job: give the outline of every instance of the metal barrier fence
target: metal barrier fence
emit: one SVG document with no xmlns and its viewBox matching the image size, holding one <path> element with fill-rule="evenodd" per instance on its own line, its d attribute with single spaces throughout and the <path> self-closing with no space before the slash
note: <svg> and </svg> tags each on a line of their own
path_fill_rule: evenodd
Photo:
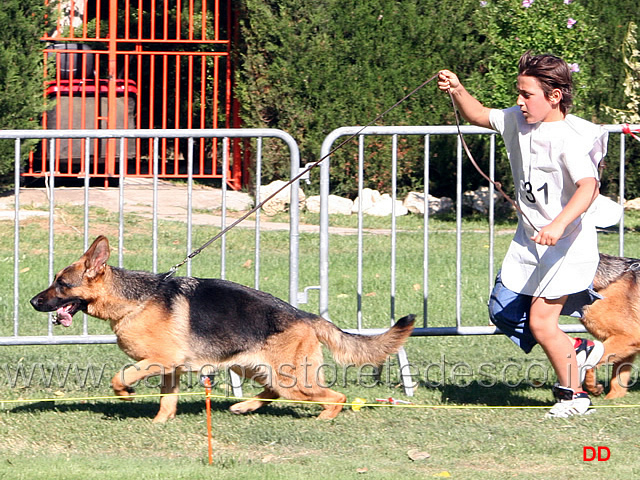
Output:
<svg viewBox="0 0 640 480">
<path fill-rule="evenodd" d="M 417 267 L 421 253 L 423 261 L 422 266 L 423 324 L 414 330 L 413 336 L 470 335 L 489 335 L 499 333 L 493 325 L 489 323 L 483 326 L 463 325 L 461 309 L 462 305 L 462 214 L 463 194 L 462 190 L 463 162 L 467 161 L 463 154 L 461 142 L 458 138 L 456 157 L 456 171 L 457 185 L 455 202 L 456 208 L 455 313 L 455 325 L 440 327 L 429 327 L 429 301 L 430 293 L 429 276 L 429 164 L 431 135 L 457 135 L 456 126 L 407 126 L 403 127 L 383 126 L 373 127 L 343 127 L 335 130 L 324 139 L 320 157 L 328 156 L 337 139 L 357 135 L 358 143 L 358 163 L 359 195 L 361 199 L 363 189 L 365 146 L 365 137 L 391 137 L 392 147 L 390 163 L 392 183 L 390 192 L 394 207 L 397 196 L 396 181 L 398 174 L 398 145 L 400 136 L 422 136 L 424 140 L 424 231 L 423 252 L 415 252 Z M 329 319 L 329 263 L 330 247 L 328 203 L 331 172 L 330 157 L 321 164 L 320 275 L 320 314 Z M 356 327 L 350 331 L 369 334 L 378 333 L 381 329 L 363 328 L 363 312 L 362 308 L 363 290 L 363 215 L 359 211 L 357 248 L 358 252 L 356 305 L 357 317 Z M 396 284 L 397 268 L 396 261 L 398 232 L 396 226 L 395 208 L 391 216 L 390 246 L 391 266 L 389 274 L 391 278 L 391 290 L 389 294 L 389 314 L 391 324 L 396 316 Z M 494 186 L 489 184 L 488 258 L 487 299 L 491 290 L 495 276 L 494 265 L 495 233 L 494 210 Z M 495 172 L 495 131 L 473 126 L 461 126 L 461 132 L 465 135 L 490 135 L 489 175 L 493 180 Z M 620 187 L 619 196 L 621 203 L 624 196 L 625 137 L 622 125 L 606 125 L 606 129 L 611 133 L 620 133 Z M 581 324 L 568 324 L 560 326 L 566 333 L 586 331 Z M 619 225 L 619 254 L 623 255 L 624 239 L 624 218 Z"/>
<path fill-rule="evenodd" d="M 456 207 L 455 312 L 455 325 L 434 327 L 429 325 L 430 310 L 429 257 L 429 217 L 428 199 L 430 144 L 433 135 L 457 135 L 457 128 L 450 126 L 426 127 L 368 127 L 361 132 L 361 127 L 344 127 L 336 130 L 326 137 L 320 155 L 327 158 L 320 165 L 320 191 L 319 286 L 306 286 L 303 294 L 299 294 L 299 221 L 298 180 L 292 185 L 290 206 L 289 255 L 289 302 L 295 306 L 305 302 L 307 289 L 319 289 L 319 314 L 329 319 L 329 263 L 330 249 L 328 200 L 331 168 L 329 153 L 337 138 L 358 134 L 358 168 L 359 192 L 363 191 L 365 138 L 375 136 L 391 137 L 392 149 L 390 163 L 392 183 L 391 194 L 393 201 L 397 198 L 396 184 L 399 137 L 404 136 L 421 136 L 424 140 L 424 192 L 425 204 L 423 248 L 416 256 L 422 255 L 422 265 L 416 271 L 422 278 L 423 324 L 414 330 L 414 336 L 467 335 L 488 335 L 498 333 L 493 325 L 462 325 L 462 312 L 462 174 L 464 158 L 461 145 L 458 139 L 456 158 L 457 185 L 455 203 Z M 112 335 L 89 335 L 86 317 L 81 335 L 54 335 L 50 326 L 46 336 L 24 336 L 19 334 L 21 253 L 20 248 L 20 170 L 22 145 L 26 139 L 81 139 L 87 151 L 94 139 L 115 139 L 119 144 L 120 158 L 126 158 L 125 143 L 127 139 L 144 139 L 153 143 L 153 205 L 152 246 L 153 272 L 157 267 L 158 239 L 158 173 L 160 142 L 169 139 L 184 139 L 188 141 L 187 163 L 189 167 L 187 189 L 188 193 L 186 253 L 192 252 L 191 196 L 193 192 L 192 173 L 194 141 L 203 138 L 218 138 L 228 143 L 230 139 L 244 138 L 255 139 L 256 171 L 255 191 L 259 193 L 262 156 L 262 142 L 264 138 L 275 138 L 285 142 L 291 151 L 291 178 L 298 175 L 300 161 L 298 148 L 294 139 L 286 132 L 269 129 L 207 129 L 201 130 L 112 130 L 0 131 L 0 139 L 14 139 L 16 169 L 13 276 L 13 335 L 0 337 L 0 345 L 75 343 L 111 343 L 115 341 Z M 357 240 L 356 321 L 351 331 L 367 334 L 378 333 L 382 328 L 363 328 L 362 291 L 364 254 L 363 241 L 363 215 L 361 210 L 358 214 Z M 396 315 L 397 237 L 396 218 L 394 213 L 391 217 L 390 240 L 390 284 L 388 317 L 392 323 Z M 49 182 L 49 235 L 48 250 L 49 282 L 54 278 L 53 264 L 55 255 L 54 220 L 56 165 L 52 159 L 47 173 Z M 491 200 L 488 226 L 487 297 L 493 283 L 495 238 L 494 207 Z M 123 208 L 125 196 L 123 162 L 119 162 L 119 233 L 118 252 L 119 266 L 123 264 L 124 225 Z M 463 135 L 491 135 L 489 176 L 494 177 L 495 149 L 495 132 L 477 127 L 463 126 Z M 622 126 L 608 125 L 607 131 L 620 134 L 620 198 L 624 199 L 625 138 Z M 89 242 L 89 174 L 84 169 L 84 239 L 86 248 Z M 260 267 L 260 220 L 258 211 L 255 229 L 255 287 L 259 288 L 258 272 Z M 566 332 L 583 332 L 584 328 L 579 324 L 562 325 Z M 619 251 L 622 256 L 624 243 L 624 224 L 622 220 L 619 227 L 620 239 Z M 221 275 L 224 279 L 225 245 L 222 237 Z M 222 164 L 228 166 L 229 149 L 224 147 Z M 226 183 L 224 177 L 227 168 L 223 168 L 223 199 L 226 195 Z M 222 225 L 226 225 L 226 208 L 222 205 Z M 493 187 L 489 186 L 489 198 L 493 199 Z M 56 142 L 49 141 L 52 150 Z M 188 261 L 187 276 L 191 272 Z M 379 309 L 375 316 L 382 315 Z"/>
<path fill-rule="evenodd" d="M 227 221 L 227 186 L 226 177 L 229 170 L 229 157 L 233 150 L 227 147 L 231 139 L 255 139 L 256 179 L 254 186 L 258 203 L 259 199 L 263 144 L 264 139 L 271 138 L 282 141 L 289 147 L 292 179 L 298 175 L 300 156 L 297 144 L 288 133 L 275 129 L 214 129 L 170 130 L 100 130 L 0 131 L 0 140 L 6 139 L 15 141 L 15 171 L 13 249 L 13 309 L 6 308 L 13 320 L 13 335 L 0 336 L 0 345 L 69 344 L 86 344 L 115 343 L 115 335 L 90 334 L 86 314 L 80 335 L 55 335 L 50 322 L 46 335 L 20 335 L 20 313 L 22 308 L 30 308 L 23 297 L 21 305 L 20 286 L 21 260 L 24 256 L 20 249 L 21 225 L 20 174 L 24 141 L 32 139 L 80 139 L 87 151 L 95 139 L 113 139 L 119 146 L 118 200 L 118 266 L 123 267 L 124 237 L 125 172 L 124 168 L 126 156 L 125 142 L 129 139 L 144 139 L 152 143 L 153 192 L 152 217 L 152 252 L 153 272 L 157 272 L 158 248 L 158 180 L 161 161 L 160 143 L 169 139 L 185 139 L 188 143 L 186 155 L 188 171 L 187 178 L 187 223 L 185 256 L 194 250 L 192 234 L 193 165 L 197 160 L 194 156 L 194 143 L 200 139 L 221 139 L 225 145 L 223 149 L 221 186 L 222 190 L 221 221 L 220 229 L 231 223 Z M 299 210 L 298 195 L 298 180 L 292 186 L 292 196 L 289 214 L 290 218 L 289 235 L 289 302 L 296 306 L 298 287 Z M 52 281 L 55 274 L 54 265 L 56 246 L 54 239 L 54 209 L 56 205 L 56 168 L 55 155 L 49 155 L 50 162 L 47 173 L 49 203 L 48 220 L 48 282 Z M 84 248 L 89 246 L 90 206 L 89 194 L 90 188 L 89 169 L 84 167 L 84 212 Z M 259 288 L 260 248 L 261 236 L 260 212 L 256 212 L 255 223 L 255 288 Z M 220 240 L 220 277 L 225 278 L 225 239 L 223 235 Z M 187 261 L 186 274 L 191 275 L 191 261 Z M 55 149 L 56 141 L 49 141 L 50 149 Z M 5 286 L 10 278 L 5 278 Z"/>
</svg>

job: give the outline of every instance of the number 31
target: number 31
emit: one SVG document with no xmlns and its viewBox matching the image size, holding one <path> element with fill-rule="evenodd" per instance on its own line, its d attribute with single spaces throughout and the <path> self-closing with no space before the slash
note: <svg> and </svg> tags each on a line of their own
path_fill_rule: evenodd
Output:
<svg viewBox="0 0 640 480">
<path fill-rule="evenodd" d="M 531 203 L 536 203 L 537 200 L 533 192 L 533 185 L 528 181 L 524 183 L 525 194 L 525 198 Z M 536 190 L 537 192 L 544 191 L 544 203 L 548 205 L 548 184 L 544 183 L 541 187 Z"/>
</svg>

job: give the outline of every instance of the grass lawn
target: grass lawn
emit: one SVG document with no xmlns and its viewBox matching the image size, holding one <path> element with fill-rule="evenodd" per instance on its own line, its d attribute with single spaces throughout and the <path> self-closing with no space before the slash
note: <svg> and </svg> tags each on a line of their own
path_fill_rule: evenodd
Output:
<svg viewBox="0 0 640 480">
<path fill-rule="evenodd" d="M 317 421 L 318 405 L 275 402 L 246 417 L 230 414 L 229 381 L 223 372 L 217 377 L 212 399 L 213 465 L 208 464 L 204 393 L 195 376 L 184 376 L 177 418 L 161 426 L 150 423 L 158 408 L 158 389 L 152 380 L 137 388 L 138 398 L 130 403 L 112 399 L 109 382 L 114 373 L 131 361 L 114 345 L 16 346 L 0 348 L 0 479 L 107 479 L 116 478 L 161 479 L 324 479 L 455 478 L 459 479 L 640 478 L 640 441 L 640 392 L 637 368 L 629 394 L 616 402 L 594 397 L 595 413 L 576 419 L 544 419 L 552 401 L 550 387 L 555 379 L 539 346 L 527 356 L 501 336 L 410 338 L 406 348 L 416 386 L 414 397 L 406 397 L 400 384 L 396 357 L 389 359 L 376 382 L 370 371 L 344 370 L 334 365 L 327 353 L 327 379 L 351 401 L 361 397 L 368 403 L 357 412 L 348 407 L 333 421 Z M 47 334 L 47 316 L 32 310 L 26 301 L 47 285 L 46 225 L 34 219 L 21 225 L 21 335 Z M 451 290 L 455 239 L 453 222 L 434 222 L 430 243 L 429 325 L 451 324 L 455 290 Z M 463 318 L 470 324 L 486 324 L 486 238 L 480 221 L 465 222 L 463 271 L 470 272 L 463 284 Z M 412 253 L 422 249 L 421 220 L 400 218 L 398 294 L 396 300 L 398 316 L 422 312 L 421 260 Z M 388 236 L 366 237 L 368 266 L 363 304 L 365 326 L 383 326 L 389 319 Z M 331 237 L 331 316 L 342 327 L 354 327 L 354 237 Z M 262 247 L 261 288 L 286 299 L 288 290 L 288 240 L 285 232 L 264 233 Z M 253 241 L 250 232 L 237 229 L 228 234 L 227 279 L 253 285 Z M 129 269 L 151 269 L 149 223 L 133 216 L 127 219 L 124 264 Z M 69 207 L 64 216 L 66 225 L 56 230 L 56 269 L 78 258 L 82 248 L 80 213 Z M 159 268 L 167 268 L 184 257 L 184 225 L 163 222 L 160 231 Z M 301 287 L 317 283 L 317 235 L 301 236 Z M 12 335 L 12 283 L 6 280 L 0 287 L 0 335 Z M 215 245 L 194 263 L 194 276 L 217 276 L 219 261 Z M 105 233 L 115 240 L 117 220 L 105 212 L 92 212 L 91 234 Z M 0 276 L 12 279 L 13 246 L 10 234 L 0 238 Z M 631 217 L 625 248 L 626 255 L 640 257 L 640 238 Z M 606 447 L 610 453 L 608 461 L 584 461 L 584 447 Z M 617 254 L 617 234 L 600 235 L 601 250 Z M 105 322 L 88 318 L 89 333 L 111 333 Z M 195 246 L 211 236 L 211 229 L 200 227 L 195 230 Z M 500 259 L 511 235 L 499 235 L 496 255 Z M 413 403 L 390 406 L 377 401 L 391 397 Z M 82 332 L 82 315 L 76 315 L 70 333 Z M 243 394 L 252 395 L 259 390 L 246 383 Z M 597 375 L 606 382 L 608 373 L 603 367 Z M 11 233 L 12 224 L 5 222 L 0 227 Z M 303 308 L 315 311 L 314 301 Z"/>
</svg>

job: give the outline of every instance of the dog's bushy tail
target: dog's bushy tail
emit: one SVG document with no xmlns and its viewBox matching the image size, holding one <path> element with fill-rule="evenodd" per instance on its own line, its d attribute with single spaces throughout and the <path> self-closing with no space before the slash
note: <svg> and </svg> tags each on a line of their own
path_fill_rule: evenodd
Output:
<svg viewBox="0 0 640 480">
<path fill-rule="evenodd" d="M 329 349 L 338 363 L 345 365 L 351 364 L 360 365 L 368 364 L 379 365 L 383 363 L 389 355 L 396 353 L 405 342 L 412 332 L 415 319 L 415 315 L 407 315 L 399 320 L 386 332 L 376 335 L 363 335 L 346 333 L 330 322 L 320 318 L 312 324 L 319 341 Z"/>
</svg>

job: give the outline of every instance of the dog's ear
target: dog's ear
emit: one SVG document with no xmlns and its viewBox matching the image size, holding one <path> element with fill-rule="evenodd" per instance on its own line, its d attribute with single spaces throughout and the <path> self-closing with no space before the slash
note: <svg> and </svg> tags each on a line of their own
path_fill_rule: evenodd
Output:
<svg viewBox="0 0 640 480">
<path fill-rule="evenodd" d="M 104 271 L 105 267 L 110 255 L 110 250 L 109 243 L 106 237 L 101 235 L 95 239 L 91 246 L 88 249 L 83 256 L 85 265 L 85 270 L 86 274 L 89 278 L 93 278 L 100 274 Z"/>
</svg>

